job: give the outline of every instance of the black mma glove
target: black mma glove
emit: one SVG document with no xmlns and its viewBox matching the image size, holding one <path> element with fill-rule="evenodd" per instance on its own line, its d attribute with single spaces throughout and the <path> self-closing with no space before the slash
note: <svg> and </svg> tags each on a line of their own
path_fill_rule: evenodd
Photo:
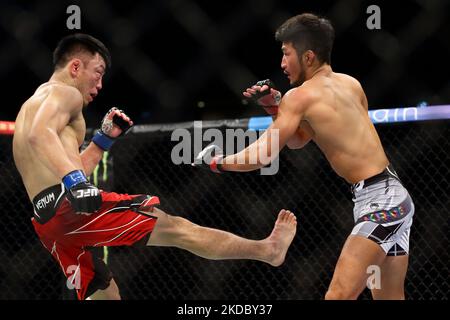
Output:
<svg viewBox="0 0 450 320">
<path fill-rule="evenodd" d="M 276 115 L 278 112 L 278 107 L 281 101 L 282 96 L 280 92 L 276 89 L 274 83 L 269 79 L 259 81 L 245 92 L 244 95 L 247 99 L 257 105 L 262 106 L 269 115 Z M 257 91 L 254 94 L 253 91 Z"/>
<path fill-rule="evenodd" d="M 123 111 L 113 107 L 107 113 L 104 117 L 101 123 L 101 129 L 97 131 L 92 140 L 95 144 L 103 150 L 108 151 L 111 147 L 117 138 L 122 136 L 126 134 L 132 127 L 133 123 L 127 116 Z"/>
<path fill-rule="evenodd" d="M 66 189 L 67 198 L 71 204 L 72 207 L 76 213 L 87 213 L 91 214 L 98 210 L 102 204 L 102 198 L 99 190 L 93 185 L 89 183 L 84 173 L 80 170 L 74 170 L 63 177 L 62 181 Z"/>
<path fill-rule="evenodd" d="M 223 173 L 222 169 L 221 171 L 222 161 L 224 157 L 222 149 L 218 146 L 213 144 L 208 146 L 199 153 L 195 159 L 194 163 L 190 164 L 195 167 L 196 167 L 217 173 Z"/>
</svg>

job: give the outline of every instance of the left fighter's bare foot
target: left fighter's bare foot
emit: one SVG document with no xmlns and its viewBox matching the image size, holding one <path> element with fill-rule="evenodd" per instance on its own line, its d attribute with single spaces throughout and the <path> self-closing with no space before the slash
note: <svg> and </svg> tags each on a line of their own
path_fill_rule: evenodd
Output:
<svg viewBox="0 0 450 320">
<path fill-rule="evenodd" d="M 296 231 L 297 222 L 296 217 L 293 213 L 288 210 L 282 209 L 279 213 L 277 220 L 276 220 L 274 228 L 271 234 L 265 241 L 267 241 L 270 247 L 271 252 L 266 262 L 274 266 L 280 266 L 284 262 L 287 251 L 294 238 Z"/>
</svg>

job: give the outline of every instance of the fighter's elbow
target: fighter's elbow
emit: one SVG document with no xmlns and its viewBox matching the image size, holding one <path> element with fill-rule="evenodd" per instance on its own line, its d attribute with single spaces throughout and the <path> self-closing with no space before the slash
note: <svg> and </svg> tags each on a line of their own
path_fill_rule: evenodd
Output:
<svg viewBox="0 0 450 320">
<path fill-rule="evenodd" d="M 31 130 L 27 136 L 27 140 L 28 144 L 32 147 L 36 147 L 39 143 L 39 135 L 37 134 L 32 131 Z"/>
<path fill-rule="evenodd" d="M 288 148 L 292 150 L 299 149 L 303 148 L 307 143 L 308 142 L 288 142 L 287 145 Z"/>
<path fill-rule="evenodd" d="M 286 145 L 287 145 L 289 149 L 300 149 L 307 145 L 311 140 L 311 138 L 309 137 L 301 137 L 295 136 L 288 141 Z"/>
<path fill-rule="evenodd" d="M 48 139 L 45 138 L 43 133 L 41 132 L 37 132 L 37 130 L 35 130 L 31 129 L 27 136 L 27 141 L 30 146 L 34 149 L 38 149 L 44 144 L 48 144 Z"/>
</svg>

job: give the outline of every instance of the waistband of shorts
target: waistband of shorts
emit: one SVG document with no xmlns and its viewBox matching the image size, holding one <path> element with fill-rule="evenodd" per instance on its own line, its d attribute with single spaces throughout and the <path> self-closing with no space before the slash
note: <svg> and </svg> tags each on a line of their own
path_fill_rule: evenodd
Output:
<svg viewBox="0 0 450 320">
<path fill-rule="evenodd" d="M 395 179 L 401 182 L 396 172 L 391 163 L 382 171 L 382 172 L 366 179 L 360 181 L 356 183 L 351 185 L 351 189 L 352 193 L 353 193 L 374 184 L 385 180 L 390 177 Z"/>
<path fill-rule="evenodd" d="M 60 184 L 51 186 L 38 193 L 32 200 L 34 212 L 34 217 L 38 223 L 43 224 L 47 222 L 55 215 L 57 210 L 62 202 L 65 198 L 65 188 L 63 184 Z"/>
</svg>

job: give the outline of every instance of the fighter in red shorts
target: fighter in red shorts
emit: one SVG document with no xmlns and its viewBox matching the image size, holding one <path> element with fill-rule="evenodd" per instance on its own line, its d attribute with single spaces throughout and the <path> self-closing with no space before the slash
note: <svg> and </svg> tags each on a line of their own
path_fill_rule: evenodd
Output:
<svg viewBox="0 0 450 320">
<path fill-rule="evenodd" d="M 17 117 L 13 145 L 14 160 L 34 208 L 33 225 L 42 243 L 53 256 L 66 276 L 68 287 L 76 289 L 78 298 L 83 300 L 89 296 L 119 300 L 120 295 L 111 273 L 103 262 L 91 254 L 90 249 L 101 246 L 145 245 L 154 246 L 169 246 L 181 248 L 208 259 L 250 259 L 262 261 L 278 267 L 283 262 L 288 248 L 296 232 L 296 217 L 289 211 L 281 209 L 272 232 L 267 238 L 258 241 L 246 239 L 224 231 L 199 226 L 183 218 L 170 215 L 155 207 L 160 202 L 157 196 L 120 194 L 105 192 L 98 189 L 87 180 L 107 149 L 134 124 L 123 111 L 113 108 L 104 117 L 101 127 L 85 150 L 80 153 L 79 149 L 84 140 L 86 128 L 82 111 L 97 95 L 102 87 L 102 78 L 110 62 L 110 53 L 102 42 L 86 34 L 75 34 L 61 39 L 54 53 L 54 72 L 49 81 L 41 85 L 23 105 Z"/>
</svg>

